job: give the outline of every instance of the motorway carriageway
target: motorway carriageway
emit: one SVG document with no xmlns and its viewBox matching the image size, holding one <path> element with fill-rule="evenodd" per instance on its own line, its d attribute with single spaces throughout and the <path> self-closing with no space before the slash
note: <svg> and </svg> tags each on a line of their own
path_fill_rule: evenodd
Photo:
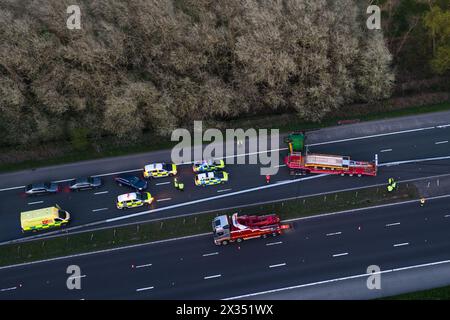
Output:
<svg viewBox="0 0 450 320">
<path fill-rule="evenodd" d="M 122 211 L 115 208 L 116 197 L 131 190 L 119 187 L 113 181 L 113 177 L 119 173 L 102 174 L 106 184 L 99 190 L 69 193 L 67 185 L 60 194 L 32 197 L 25 197 L 22 187 L 2 185 L 0 193 L 0 213 L 2 220 L 0 227 L 0 242 L 24 237 L 20 230 L 20 212 L 51 206 L 57 203 L 64 209 L 70 212 L 73 218 L 70 227 L 80 226 L 98 221 L 109 221 L 108 225 L 149 220 L 243 205 L 292 197 L 385 183 L 388 177 L 392 176 L 400 180 L 404 180 L 446 174 L 450 174 L 450 138 L 450 126 L 438 126 L 436 127 L 402 132 L 318 143 L 308 146 L 311 152 L 348 155 L 357 160 L 371 160 L 377 152 L 381 163 L 394 163 L 398 161 L 443 157 L 447 159 L 381 167 L 377 177 L 349 177 L 331 176 L 302 178 L 290 176 L 287 168 L 281 165 L 278 174 L 272 178 L 271 185 L 266 186 L 264 177 L 259 174 L 260 165 L 228 165 L 226 171 L 230 173 L 230 181 L 222 186 L 198 187 L 194 185 L 191 165 L 183 165 L 179 167 L 179 179 L 185 183 L 185 191 L 181 192 L 174 189 L 170 179 L 166 178 L 151 180 L 149 191 L 156 200 L 149 208 L 144 207 Z M 141 167 L 147 163 L 169 161 L 169 158 L 149 158 Z M 67 171 L 62 183 L 73 177 Z M 283 150 L 280 153 L 280 161 L 288 151 Z M 124 163 L 124 171 L 137 170 L 128 168 Z M 140 170 L 135 174 L 142 174 Z"/>
<path fill-rule="evenodd" d="M 331 282 L 335 279 L 364 274 L 369 265 L 378 265 L 382 270 L 425 264 L 450 259 L 450 206 L 448 197 L 429 201 L 422 209 L 417 202 L 345 213 L 303 219 L 293 222 L 293 229 L 281 236 L 245 241 L 239 245 L 215 246 L 210 235 L 202 235 L 180 240 L 173 240 L 118 249 L 16 266 L 0 268 L 0 299 L 187 299 L 270 298 L 270 294 L 258 296 L 258 292 L 308 284 L 320 287 L 319 281 Z M 81 290 L 70 290 L 66 289 L 67 267 L 74 264 L 80 266 Z M 425 283 L 427 277 L 434 277 L 431 273 L 420 279 Z M 382 287 L 391 286 L 381 278 Z M 326 298 L 328 293 L 324 290 L 322 298 Z"/>
</svg>

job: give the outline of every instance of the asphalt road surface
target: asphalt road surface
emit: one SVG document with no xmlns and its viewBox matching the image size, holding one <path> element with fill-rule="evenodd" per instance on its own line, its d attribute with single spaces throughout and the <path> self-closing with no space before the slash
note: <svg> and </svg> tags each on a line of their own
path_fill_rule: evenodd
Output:
<svg viewBox="0 0 450 320">
<path fill-rule="evenodd" d="M 383 270 L 431 263 L 450 259 L 450 211 L 449 198 L 428 201 L 425 207 L 419 207 L 417 202 L 348 213 L 310 218 L 296 221 L 293 229 L 278 237 L 245 241 L 241 245 L 215 246 L 210 235 L 200 236 L 182 240 L 175 240 L 123 249 L 13 267 L 0 268 L 0 299 L 180 299 L 273 298 L 273 294 L 267 291 L 276 289 L 280 292 L 289 293 L 288 298 L 294 299 L 302 296 L 302 290 L 318 289 L 314 298 L 329 298 L 330 286 L 337 292 L 345 282 L 332 280 L 364 274 L 370 265 L 377 265 Z M 81 282 L 81 290 L 69 290 L 65 285 L 69 276 L 66 272 L 69 265 L 79 265 L 81 273 L 76 276 Z M 389 276 L 381 275 L 381 286 L 389 289 L 389 294 L 403 293 L 408 283 L 389 281 Z M 426 289 L 428 283 L 439 275 L 429 272 L 424 274 L 415 282 Z M 360 286 L 361 292 L 354 292 L 354 297 L 365 294 L 368 289 Z M 297 290 L 282 289 L 297 285 Z"/>
<path fill-rule="evenodd" d="M 387 130 L 381 121 L 379 133 L 367 136 L 361 126 L 358 133 L 349 126 L 334 129 L 339 140 L 320 140 L 320 130 L 311 133 L 313 143 L 309 143 L 309 151 L 332 154 L 347 155 L 356 160 L 372 160 L 377 153 L 381 166 L 377 177 L 351 177 L 329 176 L 294 177 L 289 175 L 288 169 L 281 164 L 277 175 L 273 176 L 270 185 L 266 185 L 264 177 L 260 175 L 260 165 L 236 164 L 227 166 L 226 170 L 230 176 L 229 182 L 218 186 L 198 187 L 194 186 L 194 177 L 190 163 L 179 167 L 179 180 L 185 183 L 185 192 L 174 190 L 171 179 L 166 178 L 151 180 L 149 190 L 156 200 L 150 207 L 144 207 L 122 211 L 115 208 L 116 199 L 119 194 L 128 193 L 130 189 L 117 186 L 112 179 L 121 172 L 129 171 L 141 176 L 143 166 L 148 163 L 170 161 L 170 151 L 159 151 L 143 155 L 136 155 L 114 159 L 100 160 L 0 175 L 0 215 L 2 219 L 0 226 L 0 242 L 28 236 L 21 233 L 19 220 L 20 212 L 47 207 L 57 204 L 71 213 L 72 219 L 70 226 L 82 226 L 90 223 L 108 221 L 102 225 L 110 225 L 128 222 L 142 221 L 223 208 L 306 195 L 383 183 L 391 176 L 404 180 L 446 174 L 450 174 L 450 113 L 435 119 L 432 127 L 427 121 L 426 126 L 420 127 L 420 123 L 412 122 L 415 128 L 398 131 Z M 68 191 L 67 180 L 78 176 L 101 175 L 106 183 L 101 189 L 72 193 Z M 61 181 L 62 192 L 55 195 L 26 197 L 23 188 L 27 183 L 40 182 L 44 180 Z M 280 150 L 280 160 L 287 154 L 287 150 Z M 396 165 L 395 162 L 413 160 L 409 163 Z M 330 129 L 324 129 L 324 138 L 329 135 Z M 243 146 L 239 154 L 246 153 L 247 146 Z M 403 128 L 406 124 L 399 120 Z M 282 143 L 279 148 L 286 148 Z M 388 167 L 382 164 L 393 164 Z M 432 160 L 439 157 L 444 159 Z"/>
</svg>

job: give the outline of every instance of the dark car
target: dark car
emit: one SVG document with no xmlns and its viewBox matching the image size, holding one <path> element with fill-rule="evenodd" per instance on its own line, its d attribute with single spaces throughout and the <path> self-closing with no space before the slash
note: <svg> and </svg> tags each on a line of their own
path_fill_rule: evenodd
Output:
<svg viewBox="0 0 450 320">
<path fill-rule="evenodd" d="M 41 194 L 56 193 L 60 190 L 57 183 L 53 183 L 48 182 L 44 183 L 39 183 L 27 185 L 25 189 L 25 193 L 28 195 L 36 195 Z"/>
<path fill-rule="evenodd" d="M 77 191 L 91 189 L 98 188 L 102 186 L 102 182 L 101 178 L 97 177 L 89 177 L 85 178 L 79 178 L 71 181 L 70 183 L 70 187 L 69 187 L 71 191 Z"/>
<path fill-rule="evenodd" d="M 147 189 L 147 181 L 141 179 L 137 177 L 136 176 L 123 174 L 115 178 L 115 180 L 119 186 L 128 186 L 139 191 L 141 191 Z"/>
</svg>

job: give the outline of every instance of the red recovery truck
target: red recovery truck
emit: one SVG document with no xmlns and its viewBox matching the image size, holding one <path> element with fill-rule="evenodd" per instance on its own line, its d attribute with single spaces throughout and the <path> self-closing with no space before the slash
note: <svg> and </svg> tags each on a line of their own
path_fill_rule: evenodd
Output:
<svg viewBox="0 0 450 320">
<path fill-rule="evenodd" d="M 244 215 L 238 217 L 238 213 L 234 213 L 231 218 L 227 215 L 222 215 L 215 218 L 212 223 L 215 245 L 225 245 L 232 241 L 241 242 L 248 239 L 263 237 L 264 238 L 269 235 L 276 236 L 282 233 L 284 229 L 289 229 L 289 225 L 284 225 L 280 223 L 280 218 L 275 214 L 260 216 L 253 215 L 251 216 Z"/>
<path fill-rule="evenodd" d="M 292 152 L 287 156 L 285 157 L 284 162 L 291 171 L 291 174 L 306 174 L 310 173 L 339 174 L 342 176 L 347 175 L 351 176 L 355 175 L 360 176 L 364 175 L 369 176 L 377 176 L 378 156 L 375 154 L 375 160 L 371 162 L 357 161 L 352 160 L 347 156 L 343 156 L 320 154 L 305 153 L 305 156 L 300 153 Z"/>
</svg>

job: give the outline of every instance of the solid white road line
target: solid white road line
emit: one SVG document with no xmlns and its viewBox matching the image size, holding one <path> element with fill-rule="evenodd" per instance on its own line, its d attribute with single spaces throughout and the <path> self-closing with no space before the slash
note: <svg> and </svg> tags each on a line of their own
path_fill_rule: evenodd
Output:
<svg viewBox="0 0 450 320">
<path fill-rule="evenodd" d="M 99 208 L 101 209 L 96 209 L 92 210 L 92 212 L 96 212 L 108 210 L 108 208 Z"/>
<path fill-rule="evenodd" d="M 438 141 L 440 142 L 435 142 L 436 145 L 443 144 L 445 144 L 449 142 L 447 141 Z"/>
<path fill-rule="evenodd" d="M 122 171 L 120 171 L 109 173 L 102 174 L 91 176 L 94 177 L 101 177 L 113 175 L 118 175 L 124 173 L 129 173 L 134 172 L 141 171 L 144 169 L 140 168 L 138 169 L 134 169 Z"/>
<path fill-rule="evenodd" d="M 443 157 L 424 158 L 420 159 L 408 160 L 391 162 L 387 163 L 383 163 L 379 164 L 379 167 L 389 166 L 405 164 L 412 163 L 416 163 L 429 161 L 446 160 L 450 159 L 450 156 L 441 156 Z"/>
<path fill-rule="evenodd" d="M 441 125 L 435 127 L 437 128 L 445 128 L 450 127 L 450 124 L 446 124 L 448 125 Z"/>
<path fill-rule="evenodd" d="M 371 274 L 363 273 L 365 274 L 360 274 L 338 278 L 330 279 L 316 282 L 312 283 L 303 284 L 292 286 L 275 289 L 236 296 L 223 299 L 221 300 L 230 300 L 246 298 L 265 294 L 278 292 L 295 289 L 320 285 L 330 283 L 360 278 L 366 278 L 370 275 L 377 274 L 381 274 L 392 273 L 407 270 L 420 268 L 450 263 L 450 260 L 441 261 L 416 265 L 405 267 L 391 269 L 373 273 Z"/>
<path fill-rule="evenodd" d="M 137 292 L 149 290 L 154 289 L 153 285 L 152 287 L 148 287 L 136 289 Z"/>
<path fill-rule="evenodd" d="M 333 232 L 335 233 L 330 233 L 326 234 L 326 236 L 330 236 L 339 235 L 343 233 L 341 232 Z"/>
<path fill-rule="evenodd" d="M 18 288 L 16 287 L 9 287 L 11 288 L 0 289 L 0 292 L 3 292 L 15 290 Z"/>
<path fill-rule="evenodd" d="M 281 244 L 284 243 L 282 241 L 278 241 L 278 242 L 267 243 L 266 246 L 269 246 Z"/>
<path fill-rule="evenodd" d="M 282 264 L 270 265 L 269 268 L 274 268 L 279 267 L 286 266 L 286 263 L 280 263 Z"/>
<path fill-rule="evenodd" d="M 390 152 L 393 150 L 391 149 L 386 149 L 379 151 L 382 153 L 386 152 Z"/>
<path fill-rule="evenodd" d="M 219 253 L 220 252 L 216 252 L 212 253 L 204 254 L 201 256 L 205 257 L 209 256 L 218 255 Z"/>
<path fill-rule="evenodd" d="M 172 199 L 173 198 L 164 198 L 162 199 L 157 199 L 157 203 L 158 202 L 168 201 Z"/>
<path fill-rule="evenodd" d="M 333 254 L 333 257 L 337 257 L 344 256 L 348 255 L 348 252 L 344 252 L 346 253 Z"/>
<path fill-rule="evenodd" d="M 446 218 L 450 217 L 450 213 L 449 215 L 445 215 L 444 217 Z"/>
<path fill-rule="evenodd" d="M 16 187 L 12 187 L 8 188 L 0 189 L 0 192 L 4 191 L 8 191 L 12 190 L 21 189 L 25 188 L 25 186 L 18 186 Z"/>
<path fill-rule="evenodd" d="M 216 274 L 218 275 L 206 276 L 203 278 L 206 280 L 216 278 L 221 277 L 221 274 Z"/>
<path fill-rule="evenodd" d="M 141 268 L 149 267 L 153 265 L 151 264 L 143 264 L 145 265 L 141 265 L 135 266 L 136 269 Z"/>
<path fill-rule="evenodd" d="M 170 182 L 164 182 L 154 184 L 156 185 L 156 186 L 169 184 L 172 182 L 168 181 Z"/>
<path fill-rule="evenodd" d="M 58 183 L 66 182 L 70 181 L 75 180 L 75 178 L 69 178 L 71 179 L 67 179 L 61 180 L 53 181 L 51 182 Z"/>
<path fill-rule="evenodd" d="M 397 226 L 395 225 L 400 225 L 400 222 L 398 222 L 394 223 L 386 224 L 386 227 Z"/>
<path fill-rule="evenodd" d="M 37 202 L 31 202 L 27 204 L 30 205 L 31 205 L 43 203 L 45 201 L 35 201 Z"/>
<path fill-rule="evenodd" d="M 395 247 L 406 246 L 410 244 L 408 242 L 404 242 L 406 243 L 394 244 L 393 247 Z"/>
<path fill-rule="evenodd" d="M 230 191 L 233 189 L 230 188 L 228 189 L 217 190 L 218 193 Z"/>
<path fill-rule="evenodd" d="M 387 133 L 379 134 L 364 136 L 360 137 L 350 138 L 338 140 L 324 142 L 312 144 L 307 145 L 310 146 L 314 146 L 335 143 L 359 140 L 377 137 L 400 134 L 428 130 L 434 129 L 437 127 L 424 127 L 426 128 L 422 128 L 407 130 L 399 131 Z"/>
<path fill-rule="evenodd" d="M 94 195 L 98 195 L 105 194 L 109 193 L 109 191 L 101 191 L 103 192 L 98 192 L 94 193 Z"/>
</svg>

